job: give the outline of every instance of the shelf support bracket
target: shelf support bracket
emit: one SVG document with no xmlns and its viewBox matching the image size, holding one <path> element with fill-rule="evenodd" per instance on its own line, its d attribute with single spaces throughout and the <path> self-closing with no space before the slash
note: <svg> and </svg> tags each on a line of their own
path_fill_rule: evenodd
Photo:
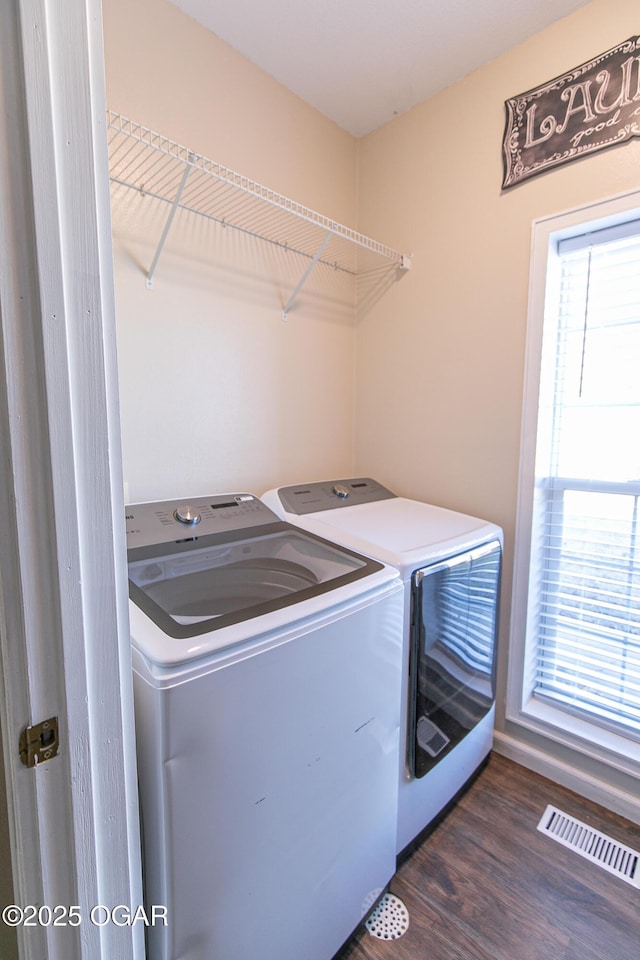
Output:
<svg viewBox="0 0 640 960">
<path fill-rule="evenodd" d="M 290 309 L 310 274 L 319 260 L 327 246 L 329 241 L 333 235 L 333 231 L 328 231 L 320 247 L 307 267 L 303 275 L 294 290 L 290 296 L 288 301 L 284 308 L 282 315 L 282 320 L 287 321 Z"/>
<path fill-rule="evenodd" d="M 146 278 L 146 283 L 147 289 L 153 289 L 154 284 L 153 279 L 159 258 L 165 243 L 176 213 L 187 182 L 188 177 L 195 159 L 195 155 L 190 152 L 188 161 L 186 164 L 178 190 L 171 207 L 153 259 Z"/>
</svg>

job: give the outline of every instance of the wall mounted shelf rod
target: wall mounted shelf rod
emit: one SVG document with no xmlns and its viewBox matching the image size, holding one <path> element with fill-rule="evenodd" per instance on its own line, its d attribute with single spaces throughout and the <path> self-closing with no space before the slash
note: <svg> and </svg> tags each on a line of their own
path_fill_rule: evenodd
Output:
<svg viewBox="0 0 640 960">
<path fill-rule="evenodd" d="M 146 278 L 147 287 L 152 289 L 154 274 L 178 209 L 186 215 L 195 215 L 260 239 L 308 261 L 304 274 L 283 309 L 284 320 L 314 267 L 326 267 L 358 277 L 379 270 L 380 266 L 390 266 L 403 274 L 411 265 L 411 256 L 397 251 L 288 198 L 112 111 L 107 111 L 110 178 L 114 189 L 130 189 L 154 204 L 159 201 L 169 205 L 170 211 Z"/>
<path fill-rule="evenodd" d="M 287 320 L 289 312 L 299 293 L 303 287 L 308 277 L 318 262 L 325 250 L 333 234 L 330 230 L 326 235 L 320 247 L 309 264 L 300 280 L 290 296 L 288 301 L 284 308 L 282 316 L 283 321 Z"/>
<path fill-rule="evenodd" d="M 148 289 L 153 289 L 153 279 L 159 258 L 165 243 L 186 186 L 187 180 L 195 159 L 195 155 L 190 154 L 190 158 L 185 167 L 179 187 L 169 213 L 153 259 L 146 278 L 146 284 Z"/>
</svg>

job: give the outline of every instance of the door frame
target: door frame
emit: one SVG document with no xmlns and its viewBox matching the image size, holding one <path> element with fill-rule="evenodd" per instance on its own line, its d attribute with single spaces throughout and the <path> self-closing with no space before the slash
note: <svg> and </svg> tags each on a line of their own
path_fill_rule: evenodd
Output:
<svg viewBox="0 0 640 960">
<path fill-rule="evenodd" d="M 14 896 L 17 905 L 77 906 L 82 925 L 17 927 L 20 959 L 117 960 L 145 957 L 143 924 L 91 923 L 91 910 L 96 905 L 139 907 L 142 893 L 129 640 L 124 512 L 117 377 L 101 3 L 95 0 L 11 0 L 0 5 L 0 344 L 0 726 L 2 730 Z M 52 716 L 59 718 L 60 754 L 29 769 L 20 761 L 18 739 L 23 728 Z"/>
</svg>

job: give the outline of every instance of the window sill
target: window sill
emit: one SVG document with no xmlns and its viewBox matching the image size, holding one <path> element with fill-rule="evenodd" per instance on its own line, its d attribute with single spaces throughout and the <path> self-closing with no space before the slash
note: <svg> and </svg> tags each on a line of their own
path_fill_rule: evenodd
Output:
<svg viewBox="0 0 640 960">
<path fill-rule="evenodd" d="M 531 697 L 521 710 L 507 715 L 508 720 L 577 752 L 606 764 L 625 774 L 640 777 L 640 743 L 604 728 L 598 726 L 555 707 Z"/>
</svg>

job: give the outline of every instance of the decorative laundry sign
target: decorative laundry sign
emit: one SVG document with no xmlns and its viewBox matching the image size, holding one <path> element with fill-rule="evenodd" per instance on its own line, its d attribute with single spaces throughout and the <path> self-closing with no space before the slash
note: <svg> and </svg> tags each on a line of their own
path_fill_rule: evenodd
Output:
<svg viewBox="0 0 640 960">
<path fill-rule="evenodd" d="M 592 60 L 536 88 L 521 94 L 505 102 L 507 114 L 503 146 L 504 172 L 503 189 L 571 160 L 640 135 L 640 38 L 636 35 Z"/>
</svg>

